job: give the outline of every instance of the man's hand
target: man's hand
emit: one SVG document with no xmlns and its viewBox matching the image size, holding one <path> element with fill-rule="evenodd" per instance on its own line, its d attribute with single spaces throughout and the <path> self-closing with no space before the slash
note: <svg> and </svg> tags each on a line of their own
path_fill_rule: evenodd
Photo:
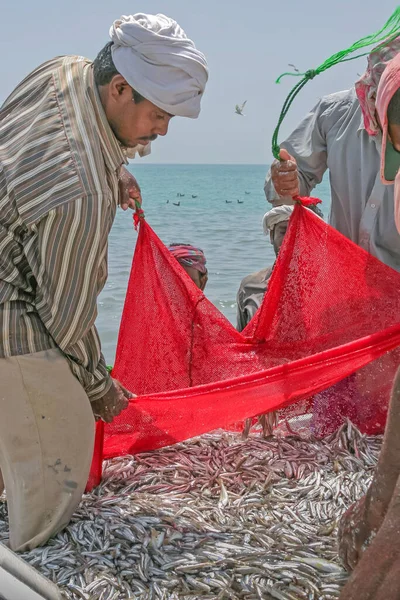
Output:
<svg viewBox="0 0 400 600">
<path fill-rule="evenodd" d="M 291 156 L 289 154 L 286 150 L 282 149 L 280 152 L 280 160 L 275 160 L 271 166 L 271 176 L 274 187 L 278 195 L 283 197 L 288 196 L 293 197 L 299 195 L 298 173 L 296 160 Z"/>
<path fill-rule="evenodd" d="M 140 187 L 136 179 L 125 167 L 121 167 L 121 170 L 119 180 L 119 203 L 122 209 L 126 210 L 129 208 L 135 209 L 136 207 L 135 202 L 137 201 L 142 205 L 142 200 Z"/>
<path fill-rule="evenodd" d="M 109 423 L 125 409 L 129 403 L 129 399 L 136 397 L 120 384 L 117 380 L 113 379 L 112 385 L 108 392 L 101 398 L 93 402 L 92 403 L 92 409 L 96 420 L 102 420 L 107 423 Z"/>
</svg>

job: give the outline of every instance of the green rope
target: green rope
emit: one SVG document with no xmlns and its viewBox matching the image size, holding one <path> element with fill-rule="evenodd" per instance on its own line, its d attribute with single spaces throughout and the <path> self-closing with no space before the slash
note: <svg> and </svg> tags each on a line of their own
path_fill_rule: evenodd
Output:
<svg viewBox="0 0 400 600">
<path fill-rule="evenodd" d="M 379 44 L 372 52 L 376 51 L 383 45 L 388 43 L 400 35 L 400 7 L 399 5 L 389 19 L 381 29 L 373 34 L 362 38 L 349 47 L 333 55 L 315 69 L 311 69 L 303 73 L 287 72 L 280 75 L 275 83 L 279 83 L 284 76 L 293 76 L 302 78 L 291 90 L 285 101 L 279 117 L 277 126 L 273 134 L 272 141 L 272 153 L 275 158 L 279 159 L 280 148 L 278 142 L 278 137 L 281 125 L 289 110 L 292 103 L 297 95 L 306 84 L 311 79 L 335 65 L 339 63 L 357 59 L 371 53 L 369 52 L 354 56 L 348 56 L 358 50 L 374 44 Z"/>
</svg>

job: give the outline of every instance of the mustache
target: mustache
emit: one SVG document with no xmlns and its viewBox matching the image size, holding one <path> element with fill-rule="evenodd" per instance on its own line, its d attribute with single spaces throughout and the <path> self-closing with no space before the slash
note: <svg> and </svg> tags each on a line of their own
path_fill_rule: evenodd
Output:
<svg viewBox="0 0 400 600">
<path fill-rule="evenodd" d="M 138 138 L 139 140 L 148 141 L 155 141 L 159 135 L 155 134 L 151 136 L 145 136 Z"/>
</svg>

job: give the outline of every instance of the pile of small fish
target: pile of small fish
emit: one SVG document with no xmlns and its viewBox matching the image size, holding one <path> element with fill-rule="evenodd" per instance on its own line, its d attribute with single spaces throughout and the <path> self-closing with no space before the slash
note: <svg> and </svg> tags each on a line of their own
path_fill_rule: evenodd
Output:
<svg viewBox="0 0 400 600">
<path fill-rule="evenodd" d="M 293 437 L 272 437 L 265 439 L 253 434 L 245 441 L 236 433 L 216 432 L 158 451 L 107 461 L 101 486 L 85 497 L 69 526 L 46 546 L 23 554 L 23 558 L 60 586 L 66 599 L 123 600 L 131 598 L 147 600 L 212 600 L 258 599 L 299 600 L 328 600 L 338 598 L 347 576 L 337 558 L 337 522 L 346 508 L 366 491 L 376 464 L 382 438 L 362 436 L 349 422 L 336 433 L 323 441 Z M 0 541 L 7 537 L 6 504 L 0 501 Z"/>
</svg>

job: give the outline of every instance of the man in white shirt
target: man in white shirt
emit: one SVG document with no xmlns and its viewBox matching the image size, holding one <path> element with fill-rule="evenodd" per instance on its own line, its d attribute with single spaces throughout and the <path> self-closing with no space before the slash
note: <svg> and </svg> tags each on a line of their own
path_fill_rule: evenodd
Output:
<svg viewBox="0 0 400 600">
<path fill-rule="evenodd" d="M 267 200 L 273 204 L 288 204 L 294 195 L 308 196 L 313 188 L 322 181 L 325 171 L 329 170 L 331 189 L 331 205 L 330 224 L 347 237 L 389 266 L 400 271 L 400 236 L 393 220 L 394 202 L 393 185 L 387 186 L 381 182 L 379 169 L 381 152 L 382 135 L 375 113 L 376 90 L 383 71 L 387 64 L 400 50 L 400 36 L 370 54 L 367 71 L 352 89 L 335 93 L 322 98 L 281 146 L 281 161 L 274 161 L 268 174 L 264 188 Z"/>
</svg>

